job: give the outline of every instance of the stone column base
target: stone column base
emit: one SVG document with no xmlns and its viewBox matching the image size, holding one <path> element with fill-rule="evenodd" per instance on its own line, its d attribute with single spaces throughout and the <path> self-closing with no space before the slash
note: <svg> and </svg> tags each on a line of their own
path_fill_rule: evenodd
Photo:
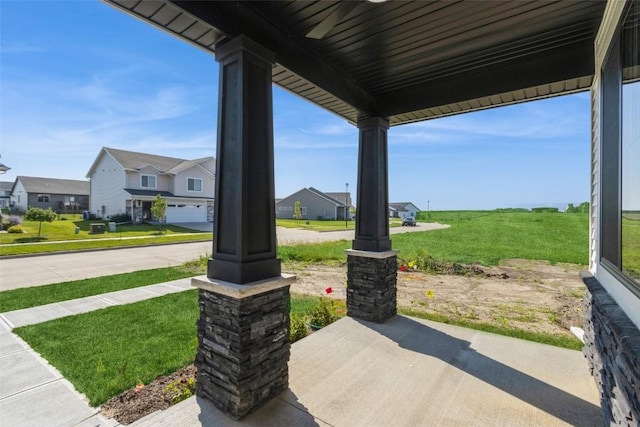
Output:
<svg viewBox="0 0 640 427">
<path fill-rule="evenodd" d="M 591 373 L 601 394 L 601 406 L 606 425 L 633 426 L 640 426 L 640 331 L 633 323 L 597 279 L 587 273 L 580 274 L 587 288 L 584 298 L 585 328 L 583 352 L 587 359 Z"/>
<path fill-rule="evenodd" d="M 346 250 L 347 258 L 347 278 L 348 282 L 347 289 L 347 315 L 364 320 L 382 323 L 397 314 L 396 288 L 397 274 L 397 251 L 373 252 L 353 250 Z"/>
<path fill-rule="evenodd" d="M 255 410 L 288 387 L 288 363 L 290 352 L 289 329 L 289 287 L 296 279 L 292 274 L 243 285 L 213 280 L 203 275 L 192 279 L 192 285 L 199 288 L 199 301 L 200 317 L 197 323 L 198 347 L 195 363 L 198 370 L 196 394 L 210 401 L 231 418 L 236 420 Z"/>
</svg>

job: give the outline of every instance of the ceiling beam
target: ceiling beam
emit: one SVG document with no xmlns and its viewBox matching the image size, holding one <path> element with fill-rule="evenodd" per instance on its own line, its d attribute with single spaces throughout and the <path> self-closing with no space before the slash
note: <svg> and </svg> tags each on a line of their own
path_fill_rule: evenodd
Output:
<svg viewBox="0 0 640 427">
<path fill-rule="evenodd" d="M 337 69 L 325 61 L 279 27 L 268 21 L 248 5 L 243 2 L 221 2 L 171 0 L 173 4 L 192 16 L 196 17 L 232 38 L 243 34 L 275 53 L 277 63 L 297 74 L 302 78 L 319 87 L 345 102 L 351 105 L 363 114 L 376 115 L 378 110 L 376 99 Z"/>
<path fill-rule="evenodd" d="M 594 63 L 593 40 L 584 40 L 523 57 L 518 57 L 505 62 L 500 62 L 478 69 L 464 71 L 448 77 L 428 82 L 418 83 L 412 86 L 387 92 L 378 96 L 379 105 L 384 106 L 379 113 L 386 117 L 489 96 L 566 80 L 594 75 Z"/>
</svg>

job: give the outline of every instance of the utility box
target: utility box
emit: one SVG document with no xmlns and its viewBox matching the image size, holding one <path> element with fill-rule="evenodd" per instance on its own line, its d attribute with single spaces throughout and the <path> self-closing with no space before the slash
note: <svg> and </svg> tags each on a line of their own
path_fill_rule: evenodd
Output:
<svg viewBox="0 0 640 427">
<path fill-rule="evenodd" d="M 91 224 L 90 225 L 90 234 L 104 234 L 105 232 L 105 224 L 103 223 L 93 223 Z"/>
<path fill-rule="evenodd" d="M 108 222 L 109 232 L 116 232 L 116 223 L 114 222 Z"/>
</svg>

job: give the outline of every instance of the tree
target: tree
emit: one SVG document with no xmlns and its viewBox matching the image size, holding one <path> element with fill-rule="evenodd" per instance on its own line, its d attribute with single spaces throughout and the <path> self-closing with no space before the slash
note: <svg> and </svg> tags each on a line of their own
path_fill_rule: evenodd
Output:
<svg viewBox="0 0 640 427">
<path fill-rule="evenodd" d="M 152 215 L 158 220 L 159 232 L 162 233 L 162 220 L 165 219 L 167 207 L 167 201 L 160 196 L 158 193 L 152 204 L 151 211 Z"/>
<path fill-rule="evenodd" d="M 27 209 L 27 210 L 24 216 L 25 220 L 34 221 L 38 221 L 39 223 L 38 238 L 41 234 L 41 230 L 42 222 L 46 221 L 47 222 L 52 222 L 56 218 L 56 214 L 50 207 L 46 210 L 39 208 L 31 207 Z"/>
<path fill-rule="evenodd" d="M 300 201 L 295 201 L 294 206 L 294 213 L 293 215 L 296 220 L 296 224 L 299 225 L 299 220 L 300 220 L 302 216 L 300 204 Z"/>
</svg>

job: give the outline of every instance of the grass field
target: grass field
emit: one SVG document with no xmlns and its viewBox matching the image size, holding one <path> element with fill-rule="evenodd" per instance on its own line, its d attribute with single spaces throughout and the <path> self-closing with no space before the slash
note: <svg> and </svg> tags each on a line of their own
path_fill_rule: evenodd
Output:
<svg viewBox="0 0 640 427">
<path fill-rule="evenodd" d="M 458 211 L 454 212 L 432 212 L 430 221 L 452 225 L 447 229 L 391 235 L 393 248 L 400 251 L 399 257 L 407 260 L 426 255 L 445 261 L 463 263 L 480 263 L 486 265 L 497 265 L 501 259 L 518 258 L 580 264 L 588 264 L 588 214 L 578 214 L 515 212 L 499 212 Z M 351 241 L 342 241 L 279 247 L 278 256 L 287 261 L 310 262 L 345 262 L 344 250 L 351 247 Z"/>
<path fill-rule="evenodd" d="M 276 219 L 276 226 L 288 228 L 299 228 L 308 230 L 321 232 L 332 231 L 338 231 L 351 229 L 351 230 L 355 229 L 355 220 L 350 220 L 345 224 L 345 220 L 307 220 L 303 219 L 299 220 L 291 219 Z M 401 219 L 389 219 L 390 227 L 398 227 L 402 225 Z"/>
<path fill-rule="evenodd" d="M 472 211 L 460 212 L 432 212 L 430 221 L 449 224 L 451 228 L 424 233 L 397 235 L 393 237 L 394 247 L 401 251 L 401 256 L 409 258 L 416 256 L 419 251 L 423 251 L 437 259 L 454 262 L 467 263 L 476 262 L 487 265 L 497 265 L 501 259 L 519 258 L 579 264 L 588 264 L 589 237 L 588 233 L 589 219 L 587 214 L 542 213 L 522 212 L 501 212 L 497 211 L 483 212 Z"/>
<path fill-rule="evenodd" d="M 622 268 L 624 272 L 636 280 L 640 282 L 640 214 L 636 213 L 624 216 L 622 220 L 622 249 L 621 253 L 622 261 Z"/>
</svg>

